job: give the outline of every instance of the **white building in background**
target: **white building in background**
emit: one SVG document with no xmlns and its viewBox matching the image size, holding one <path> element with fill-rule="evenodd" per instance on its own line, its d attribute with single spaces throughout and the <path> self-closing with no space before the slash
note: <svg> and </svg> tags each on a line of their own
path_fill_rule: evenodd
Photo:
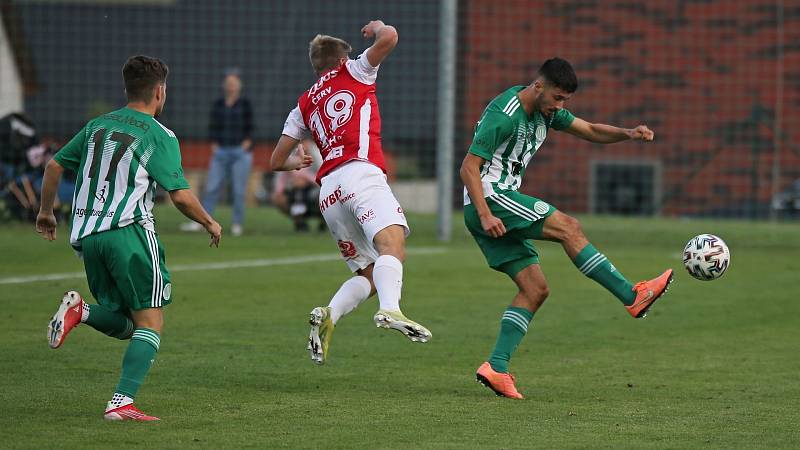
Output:
<svg viewBox="0 0 800 450">
<path fill-rule="evenodd" d="M 23 85 L 9 39 L 7 31 L 3 24 L 2 17 L 2 13 L 0 10 L 0 117 L 4 116 L 9 113 L 23 111 Z"/>
</svg>

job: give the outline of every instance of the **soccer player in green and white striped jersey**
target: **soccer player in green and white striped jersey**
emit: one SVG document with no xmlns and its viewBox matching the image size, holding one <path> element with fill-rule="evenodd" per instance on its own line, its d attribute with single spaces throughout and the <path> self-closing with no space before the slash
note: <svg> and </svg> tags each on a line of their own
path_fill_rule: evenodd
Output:
<svg viewBox="0 0 800 450">
<path fill-rule="evenodd" d="M 551 129 L 562 131 L 591 142 L 607 144 L 627 140 L 653 141 L 654 133 L 645 124 L 629 129 L 588 122 L 576 117 L 563 107 L 577 88 L 577 78 L 570 64 L 562 58 L 552 58 L 542 65 L 537 79 L 531 85 L 513 87 L 500 94 L 487 106 L 476 127 L 473 141 L 461 167 L 461 177 L 465 185 L 464 202 L 465 223 L 478 244 L 491 268 L 506 273 L 516 284 L 519 291 L 502 316 L 500 333 L 491 356 L 477 371 L 477 380 L 500 395 L 512 398 L 522 398 L 508 369 L 510 358 L 526 333 L 534 314 L 548 295 L 548 288 L 533 240 L 547 240 L 559 242 L 578 269 L 585 275 L 599 283 L 619 299 L 634 318 L 643 318 L 648 309 L 666 290 L 672 279 L 672 269 L 665 271 L 657 278 L 632 285 L 585 237 L 577 220 L 557 210 L 547 202 L 518 192 L 524 171 Z"/>
<path fill-rule="evenodd" d="M 159 348 L 163 321 L 162 308 L 171 302 L 172 287 L 163 249 L 156 233 L 153 211 L 156 184 L 168 191 L 174 205 L 187 217 L 203 225 L 210 235 L 212 245 L 218 246 L 222 228 L 203 208 L 191 191 L 183 173 L 178 141 L 174 133 L 155 119 L 164 108 L 168 67 L 160 60 L 145 56 L 135 56 L 128 59 L 122 70 L 128 102 L 126 107 L 94 118 L 61 149 L 47 165 L 42 188 L 42 197 L 36 227 L 46 240 L 56 239 L 56 220 L 53 213 L 53 202 L 60 177 L 65 167 L 78 174 L 72 209 L 71 246 L 82 255 L 89 287 L 98 304 L 90 305 L 75 291 L 65 293 L 61 305 L 48 326 L 48 340 L 52 348 L 59 348 L 69 332 L 82 322 L 112 337 L 130 341 L 123 359 L 120 381 L 104 415 L 109 420 L 157 421 L 134 407 L 133 400 L 149 369 Z"/>
</svg>

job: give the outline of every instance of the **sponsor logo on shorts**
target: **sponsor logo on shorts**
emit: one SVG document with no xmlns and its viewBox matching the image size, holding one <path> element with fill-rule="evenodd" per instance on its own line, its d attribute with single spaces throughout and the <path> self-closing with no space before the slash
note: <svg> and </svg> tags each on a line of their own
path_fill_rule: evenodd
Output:
<svg viewBox="0 0 800 450">
<path fill-rule="evenodd" d="M 545 214 L 549 211 L 550 207 L 546 202 L 542 201 L 537 201 L 534 205 L 533 207 L 534 211 L 538 214 Z"/>
<path fill-rule="evenodd" d="M 403 213 L 404 215 L 404 212 L 402 208 L 403 207 L 398 206 L 397 208 L 397 212 L 402 215 Z"/>
<path fill-rule="evenodd" d="M 354 258 L 357 254 L 356 247 L 352 241 L 348 241 L 338 240 L 338 246 L 342 256 L 347 259 Z"/>
<path fill-rule="evenodd" d="M 360 224 L 364 225 L 363 224 L 372 220 L 377 216 L 372 208 L 365 213 L 358 216 L 357 218 Z"/>
<path fill-rule="evenodd" d="M 345 203 L 355 197 L 355 193 L 352 192 L 344 196 L 342 194 L 341 185 L 335 191 L 320 201 L 319 207 L 321 212 L 323 212 L 328 208 L 334 205 L 336 202 Z"/>
<path fill-rule="evenodd" d="M 169 300 L 171 296 L 171 283 L 168 283 L 164 286 L 163 291 L 163 295 L 164 300 Z"/>
</svg>

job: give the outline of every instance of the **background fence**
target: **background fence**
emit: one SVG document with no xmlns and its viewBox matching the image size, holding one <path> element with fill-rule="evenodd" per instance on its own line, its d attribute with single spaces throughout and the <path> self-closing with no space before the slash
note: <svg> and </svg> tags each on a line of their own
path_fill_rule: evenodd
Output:
<svg viewBox="0 0 800 450">
<path fill-rule="evenodd" d="M 562 133 L 552 133 L 530 165 L 522 189 L 572 213 L 653 214 L 756 218 L 794 216 L 800 201 L 800 103 L 800 0 L 785 0 L 519 1 L 464 0 L 457 2 L 456 35 L 442 36 L 439 1 L 369 1 L 365 0 L 228 2 L 206 0 L 0 1 L 3 27 L 0 114 L 21 108 L 33 120 L 40 135 L 64 141 L 91 117 L 124 103 L 120 69 L 128 56 L 141 53 L 162 57 L 170 66 L 168 101 L 162 120 L 181 138 L 186 166 L 203 169 L 208 159 L 207 130 L 211 102 L 222 95 L 220 86 L 225 69 L 238 67 L 256 114 L 256 139 L 267 152 L 279 136 L 286 114 L 315 78 L 307 59 L 307 42 L 318 32 L 350 40 L 357 54 L 369 44 L 360 37 L 360 26 L 377 17 L 399 28 L 400 44 L 381 70 L 378 89 L 384 126 L 383 138 L 396 179 L 433 180 L 436 173 L 439 75 L 441 38 L 456 42 L 456 85 L 453 178 L 471 138 L 472 130 L 486 103 L 510 86 L 530 83 L 542 61 L 556 54 L 573 62 L 581 85 L 566 107 L 586 120 L 631 126 L 646 122 L 657 134 L 652 144 L 626 143 L 609 146 L 590 145 Z M 452 198 L 459 203 L 461 184 L 456 177 Z M 257 157 L 256 167 L 265 168 L 266 152 Z"/>
</svg>

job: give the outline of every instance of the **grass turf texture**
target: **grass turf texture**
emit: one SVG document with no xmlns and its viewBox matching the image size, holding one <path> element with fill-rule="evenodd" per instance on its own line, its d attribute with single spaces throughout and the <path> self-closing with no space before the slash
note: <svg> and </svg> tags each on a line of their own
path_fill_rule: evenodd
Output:
<svg viewBox="0 0 800 450">
<path fill-rule="evenodd" d="M 76 289 L 92 301 L 84 278 L 2 285 L 2 326 L 0 330 L 0 429 L 4 430 L 1 447 L 252 447 L 417 448 L 646 447 L 657 448 L 740 447 L 784 448 L 798 446 L 800 374 L 797 280 L 800 237 L 796 225 L 655 219 L 583 218 L 584 229 L 594 244 L 632 281 L 656 275 L 668 266 L 676 269 L 675 283 L 644 320 L 633 320 L 612 295 L 579 273 L 556 244 L 541 243 L 542 263 L 552 291 L 511 363 L 525 401 L 502 400 L 474 382 L 474 370 L 486 359 L 494 343 L 501 314 L 514 294 L 513 284 L 503 275 L 490 270 L 457 217 L 453 242 L 445 246 L 435 242 L 433 217 L 412 216 L 410 247 L 444 247 L 444 253 L 410 256 L 405 267 L 403 311 L 433 330 L 433 341 L 424 345 L 410 343 L 398 333 L 376 329 L 370 320 L 378 305 L 374 298 L 338 323 L 326 366 L 312 365 L 305 349 L 308 311 L 326 303 L 348 273 L 343 263 L 329 261 L 290 265 L 173 273 L 173 305 L 167 308 L 162 347 L 138 397 L 137 406 L 163 419 L 157 424 L 104 423 L 101 413 L 116 384 L 125 344 L 81 325 L 60 350 L 48 349 L 44 329 L 64 290 Z M 294 234 L 286 220 L 269 210 L 250 210 L 245 237 L 224 237 L 220 249 L 208 249 L 205 235 L 176 232 L 180 218 L 171 208 L 160 207 L 156 214 L 169 265 L 336 253 L 328 234 Z M 83 270 L 67 245 L 64 227 L 56 243 L 43 242 L 28 225 L 2 225 L 0 243 L 4 256 L 0 278 Z M 720 235 L 732 249 L 732 266 L 722 279 L 714 282 L 695 281 L 683 270 L 680 255 L 686 240 L 703 231 Z"/>
</svg>

